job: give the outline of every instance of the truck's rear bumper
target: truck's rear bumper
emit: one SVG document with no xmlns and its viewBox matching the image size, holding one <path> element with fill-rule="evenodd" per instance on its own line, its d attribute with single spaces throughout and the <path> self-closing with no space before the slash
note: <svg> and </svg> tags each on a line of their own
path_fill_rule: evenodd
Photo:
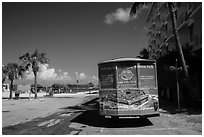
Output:
<svg viewBox="0 0 204 137">
<path fill-rule="evenodd" d="M 105 110 L 100 110 L 100 115 L 106 116 L 110 116 L 123 117 L 153 117 L 161 115 L 159 113 L 159 111 L 147 110 L 136 110 L 122 111 L 107 109 Z"/>
</svg>

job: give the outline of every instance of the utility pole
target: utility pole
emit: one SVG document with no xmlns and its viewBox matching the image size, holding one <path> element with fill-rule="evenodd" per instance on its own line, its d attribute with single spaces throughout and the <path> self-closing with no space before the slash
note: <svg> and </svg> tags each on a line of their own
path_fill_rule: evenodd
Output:
<svg viewBox="0 0 204 137">
<path fill-rule="evenodd" d="M 176 69 L 176 78 L 177 90 L 177 94 L 178 106 L 178 110 L 180 113 L 180 95 L 179 88 L 178 75 L 178 70 L 177 66 L 178 62 L 176 58 L 175 71 Z"/>
<path fill-rule="evenodd" d="M 77 94 L 78 92 L 78 85 L 79 81 L 78 80 L 76 81 L 77 85 Z"/>
</svg>

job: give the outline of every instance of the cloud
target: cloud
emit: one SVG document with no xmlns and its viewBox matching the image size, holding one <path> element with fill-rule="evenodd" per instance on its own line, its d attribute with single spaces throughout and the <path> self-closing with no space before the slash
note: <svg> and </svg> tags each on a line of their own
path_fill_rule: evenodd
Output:
<svg viewBox="0 0 204 137">
<path fill-rule="evenodd" d="M 58 75 L 56 78 L 56 80 L 72 80 L 72 79 L 71 75 L 67 72 L 65 72 L 61 75 Z"/>
<path fill-rule="evenodd" d="M 25 78 L 30 80 L 33 79 L 34 79 L 34 75 L 31 69 L 29 69 L 29 70 L 25 72 L 24 76 Z"/>
<path fill-rule="evenodd" d="M 37 74 L 37 78 L 43 80 L 51 80 L 55 81 L 60 80 L 72 80 L 71 75 L 70 76 L 68 72 L 64 72 L 60 75 L 56 73 L 54 68 L 49 68 L 49 65 L 47 64 L 40 64 L 39 66 L 39 70 Z M 31 68 L 25 73 L 24 77 L 25 75 L 25 78 L 31 80 L 29 79 L 34 79 L 34 75 Z"/>
<path fill-rule="evenodd" d="M 107 14 L 105 17 L 105 21 L 104 21 L 105 23 L 110 25 L 116 23 L 114 22 L 119 22 L 126 23 L 130 21 L 138 18 L 139 14 L 141 14 L 144 9 L 148 9 L 149 7 L 149 5 L 145 5 L 139 9 L 136 14 L 136 15 L 131 17 L 130 15 L 129 17 L 130 8 L 119 8 L 115 10 L 117 11 Z"/>
<path fill-rule="evenodd" d="M 57 73 L 55 73 L 55 69 L 53 68 L 50 69 L 48 64 L 40 64 L 39 67 L 39 72 L 38 70 L 37 76 L 38 78 L 43 80 L 52 79 L 57 77 Z M 34 79 L 34 75 L 31 68 L 26 72 L 25 77 L 28 79 Z"/>
<path fill-rule="evenodd" d="M 95 76 L 93 76 L 89 78 L 93 81 L 97 81 L 99 79 Z"/>
<path fill-rule="evenodd" d="M 98 83 L 98 77 L 97 77 L 94 75 L 90 77 L 89 76 L 88 81 L 95 84 L 96 86 Z"/>
<path fill-rule="evenodd" d="M 51 68 L 50 69 L 48 64 L 40 64 L 39 66 L 39 70 L 37 74 L 38 81 L 39 80 L 49 81 L 53 81 L 57 82 L 62 81 L 60 82 L 64 81 L 68 82 L 69 81 L 73 81 L 73 79 L 70 73 L 61 71 L 58 70 L 60 69 Z M 98 78 L 95 76 L 94 75 L 90 77 L 87 77 L 85 73 L 84 72 L 80 73 L 79 72 L 75 72 L 75 76 L 77 80 L 81 80 L 85 82 L 85 81 L 96 82 L 98 81 Z M 28 80 L 34 80 L 34 76 L 31 68 L 25 73 L 24 77 Z"/>
<path fill-rule="evenodd" d="M 57 73 L 56 73 L 54 68 L 51 68 L 51 69 L 47 67 L 50 65 L 46 64 L 42 64 L 40 65 L 39 66 L 39 75 L 38 75 L 40 79 L 44 80 L 51 79 L 55 79 L 57 77 Z"/>
<path fill-rule="evenodd" d="M 72 79 L 71 75 L 67 72 L 64 72 L 62 76 L 63 76 L 64 79 L 72 80 Z"/>
<path fill-rule="evenodd" d="M 105 21 L 103 21 L 107 24 L 114 24 L 114 22 L 118 21 L 124 23 L 126 23 L 136 18 L 137 18 L 137 16 L 131 17 L 129 16 L 130 8 L 122 9 L 124 8 L 119 8 L 117 9 L 115 10 L 117 11 L 107 14 L 105 17 Z"/>
<path fill-rule="evenodd" d="M 86 75 L 83 71 L 82 73 L 75 72 L 76 76 L 76 78 L 82 80 L 86 79 Z"/>
<path fill-rule="evenodd" d="M 65 77 L 69 75 L 69 73 L 68 72 L 64 72 L 63 75 L 64 77 L 65 75 Z"/>
</svg>

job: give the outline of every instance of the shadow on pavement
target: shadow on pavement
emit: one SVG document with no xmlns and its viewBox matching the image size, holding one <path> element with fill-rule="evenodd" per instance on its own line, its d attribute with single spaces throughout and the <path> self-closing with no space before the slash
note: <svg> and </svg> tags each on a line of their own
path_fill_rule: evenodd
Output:
<svg viewBox="0 0 204 137">
<path fill-rule="evenodd" d="M 46 117 L 42 117 L 33 119 L 33 120 L 22 123 L 19 123 L 15 125 L 11 125 L 4 127 L 2 127 L 2 135 L 65 135 L 69 134 L 73 131 L 80 131 L 80 129 L 75 129 L 70 127 L 69 128 L 71 119 L 73 119 L 75 115 L 67 116 L 60 116 L 62 113 L 57 112 Z M 54 123 L 54 122 L 59 121 L 60 119 L 60 123 Z M 51 124 L 54 124 L 50 126 L 47 126 Z M 52 122 L 48 122 L 50 121 L 54 121 Z M 45 123 L 44 125 L 41 123 Z"/>
<path fill-rule="evenodd" d="M 87 125 L 90 126 L 97 127 L 114 128 L 134 127 L 141 127 L 153 125 L 152 122 L 147 119 L 141 119 L 137 118 L 133 119 L 107 119 L 99 115 L 98 111 L 96 110 L 90 110 L 83 112 L 83 113 L 72 120 L 70 121 L 73 122 L 74 122 Z"/>
<path fill-rule="evenodd" d="M 153 125 L 152 122 L 147 119 L 131 118 L 133 119 L 114 119 L 106 118 L 102 116 L 100 116 L 98 110 L 99 110 L 98 105 L 98 98 L 95 99 L 90 101 L 86 103 L 81 105 L 82 106 L 77 106 L 67 107 L 67 109 L 72 109 L 85 110 L 85 111 L 70 121 L 73 122 L 74 122 L 87 125 L 89 126 L 98 127 L 115 128 L 133 127 L 141 127 Z"/>
<path fill-rule="evenodd" d="M 193 115 L 202 114 L 202 106 L 196 105 L 196 104 L 193 106 L 189 106 L 182 102 L 180 106 L 180 112 L 178 111 L 178 107 L 177 103 L 173 103 L 168 101 L 169 100 L 160 99 L 159 101 L 159 105 L 160 109 L 165 110 L 160 113 L 176 114 L 183 113 L 189 115 Z"/>
</svg>

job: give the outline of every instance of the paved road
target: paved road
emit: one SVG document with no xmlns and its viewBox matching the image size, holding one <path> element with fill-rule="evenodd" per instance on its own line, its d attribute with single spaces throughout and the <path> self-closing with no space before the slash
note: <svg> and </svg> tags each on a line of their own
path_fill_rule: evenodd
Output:
<svg viewBox="0 0 204 137">
<path fill-rule="evenodd" d="M 170 114 L 165 111 L 162 112 L 160 117 L 154 117 L 147 119 L 122 119 L 116 120 L 110 119 L 106 119 L 98 115 L 98 111 L 97 98 L 91 101 L 84 104 L 79 105 L 70 105 L 70 104 L 66 107 L 61 107 L 60 111 L 53 113 L 42 118 L 36 118 L 28 122 L 15 125 L 11 126 L 7 126 L 3 128 L 3 134 L 24 134 L 29 135 L 27 134 L 35 135 L 39 134 L 46 135 L 53 135 L 51 134 L 60 135 L 68 134 L 77 135 L 128 135 L 126 134 L 133 135 L 141 135 L 139 134 L 148 135 L 202 135 L 202 114 L 195 114 L 187 115 L 186 113 L 176 114 Z M 75 98 L 76 101 L 80 98 Z"/>
<path fill-rule="evenodd" d="M 64 108 L 70 106 L 74 106 L 86 101 L 92 98 L 87 96 L 94 96 L 92 95 L 88 95 L 83 93 L 79 93 L 77 94 L 70 94 L 62 96 L 63 95 L 56 95 L 53 97 L 40 97 L 37 99 L 27 99 L 13 100 L 3 99 L 2 104 L 2 127 L 13 125 L 24 122 L 29 121 L 36 118 L 45 117 L 49 115 L 63 110 L 62 108 Z"/>
</svg>

